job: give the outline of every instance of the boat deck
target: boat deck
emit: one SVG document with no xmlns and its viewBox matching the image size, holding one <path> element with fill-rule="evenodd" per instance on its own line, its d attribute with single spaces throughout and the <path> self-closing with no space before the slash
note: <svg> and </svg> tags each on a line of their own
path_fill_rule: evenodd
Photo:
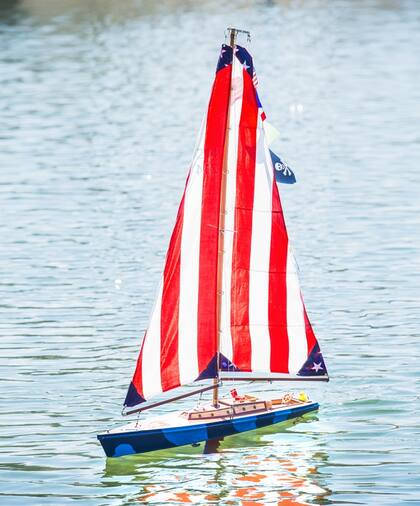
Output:
<svg viewBox="0 0 420 506">
<path fill-rule="evenodd" d="M 281 399 L 256 399 L 250 402 L 243 402 L 222 398 L 220 401 L 220 408 L 215 408 L 210 404 L 204 404 L 192 409 L 188 411 L 176 411 L 161 415 L 136 420 L 127 424 L 107 431 L 106 434 L 122 433 L 143 430 L 141 431 L 161 429 L 170 427 L 173 428 L 198 425 L 208 422 L 217 422 L 243 418 L 255 414 L 261 414 L 281 411 L 290 409 L 293 406 L 307 406 L 314 403 L 310 401 L 300 401 L 295 399 L 291 399 L 287 402 L 281 402 Z"/>
</svg>

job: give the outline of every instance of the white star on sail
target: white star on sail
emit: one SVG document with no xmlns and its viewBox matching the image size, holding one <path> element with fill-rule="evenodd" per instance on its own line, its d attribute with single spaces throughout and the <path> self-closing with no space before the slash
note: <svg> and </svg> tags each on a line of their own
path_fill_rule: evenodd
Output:
<svg viewBox="0 0 420 506">
<path fill-rule="evenodd" d="M 319 363 L 314 363 L 312 368 L 310 368 L 316 372 L 318 372 L 318 371 L 323 369 L 322 365 L 320 364 L 322 363 L 317 364 Z"/>
<path fill-rule="evenodd" d="M 246 70 L 251 67 L 249 65 L 248 66 L 246 60 L 244 60 L 244 62 L 242 64 L 243 68 Z"/>
</svg>

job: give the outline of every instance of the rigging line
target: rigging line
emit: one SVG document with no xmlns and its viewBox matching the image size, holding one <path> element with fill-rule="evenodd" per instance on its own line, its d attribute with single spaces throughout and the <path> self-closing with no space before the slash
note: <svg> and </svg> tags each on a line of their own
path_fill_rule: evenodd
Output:
<svg viewBox="0 0 420 506">
<path fill-rule="evenodd" d="M 125 405 L 121 415 L 126 416 L 132 414 L 137 413 L 156 407 L 178 400 L 200 393 L 210 390 L 215 390 L 219 385 L 219 381 L 217 384 L 213 384 L 200 389 L 185 393 L 159 401 L 152 403 L 148 405 L 137 408 L 134 408 L 128 411 L 125 411 Z"/>
</svg>

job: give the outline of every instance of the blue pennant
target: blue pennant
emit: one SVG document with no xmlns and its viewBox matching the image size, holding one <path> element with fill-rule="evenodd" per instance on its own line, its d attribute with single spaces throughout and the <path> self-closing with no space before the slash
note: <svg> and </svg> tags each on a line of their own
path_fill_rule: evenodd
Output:
<svg viewBox="0 0 420 506">
<path fill-rule="evenodd" d="M 275 174 L 275 178 L 277 182 L 287 184 L 292 184 L 296 183 L 296 179 L 294 174 L 290 167 L 279 158 L 275 153 L 270 150 L 270 154 L 271 156 Z"/>
</svg>

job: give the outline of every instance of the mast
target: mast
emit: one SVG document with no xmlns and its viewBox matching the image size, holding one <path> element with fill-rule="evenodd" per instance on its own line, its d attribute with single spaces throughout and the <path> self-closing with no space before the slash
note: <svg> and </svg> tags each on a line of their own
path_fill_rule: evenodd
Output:
<svg viewBox="0 0 420 506">
<path fill-rule="evenodd" d="M 223 298 L 223 281 L 224 247 L 224 233 L 226 209 L 226 183 L 229 139 L 230 121 L 230 97 L 232 90 L 232 82 L 231 80 L 229 95 L 229 110 L 227 118 L 227 123 L 224 146 L 224 156 L 221 183 L 220 203 L 219 226 L 218 254 L 217 271 L 217 333 L 216 337 L 217 341 L 216 351 L 217 355 L 217 374 L 213 381 L 214 386 L 213 395 L 213 407 L 219 407 L 219 390 L 220 352 L 220 339 L 222 320 L 221 322 Z M 249 33 L 230 27 L 227 30 L 229 38 L 229 44 L 232 48 L 232 73 L 235 59 L 235 49 L 236 39 L 238 32 L 247 33 L 249 38 Z"/>
</svg>

